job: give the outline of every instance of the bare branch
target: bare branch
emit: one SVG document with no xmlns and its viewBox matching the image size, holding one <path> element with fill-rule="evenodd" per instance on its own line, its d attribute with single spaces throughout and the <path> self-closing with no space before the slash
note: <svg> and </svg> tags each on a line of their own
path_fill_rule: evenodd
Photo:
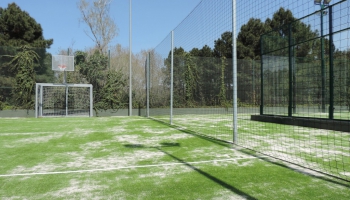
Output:
<svg viewBox="0 0 350 200">
<path fill-rule="evenodd" d="M 77 3 L 79 9 L 81 13 L 81 21 L 87 24 L 90 30 L 83 30 L 90 38 L 94 42 L 101 53 L 105 53 L 108 45 L 118 34 L 118 28 L 113 19 L 111 18 L 109 13 L 111 0 L 94 0 L 91 5 L 85 0 L 79 0 L 78 5 Z"/>
</svg>

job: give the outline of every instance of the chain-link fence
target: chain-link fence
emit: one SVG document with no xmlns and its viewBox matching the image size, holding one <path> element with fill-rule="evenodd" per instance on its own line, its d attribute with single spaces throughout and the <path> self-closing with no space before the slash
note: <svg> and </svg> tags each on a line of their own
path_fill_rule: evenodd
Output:
<svg viewBox="0 0 350 200">
<path fill-rule="evenodd" d="M 349 16 L 346 11 L 350 6 L 348 2 L 337 1 L 320 11 L 313 1 L 284 1 L 280 0 L 271 2 L 241 1 L 237 2 L 237 20 L 233 21 L 233 0 L 216 1 L 203 0 L 154 50 L 149 56 L 147 85 L 149 110 L 144 111 L 152 118 L 174 125 L 187 132 L 200 134 L 210 138 L 231 142 L 234 138 L 234 128 L 238 129 L 238 137 L 235 144 L 261 153 L 343 179 L 350 180 L 350 150 L 350 127 L 347 94 L 349 86 L 348 78 Z M 234 36 L 237 47 L 237 127 L 233 127 L 235 123 L 233 115 L 233 86 L 232 23 L 239 29 L 238 34 Z"/>
<path fill-rule="evenodd" d="M 337 14 L 343 9 L 339 3 L 297 20 L 289 24 L 278 27 L 274 30 L 264 34 L 261 38 L 262 60 L 262 77 L 263 83 L 262 85 L 261 114 L 323 118 L 346 120 L 350 120 L 349 111 L 348 99 L 349 97 L 348 92 L 349 83 L 347 79 L 349 70 L 346 54 L 348 52 L 342 50 L 341 41 L 347 41 L 348 28 L 342 27 L 342 22 Z"/>
</svg>

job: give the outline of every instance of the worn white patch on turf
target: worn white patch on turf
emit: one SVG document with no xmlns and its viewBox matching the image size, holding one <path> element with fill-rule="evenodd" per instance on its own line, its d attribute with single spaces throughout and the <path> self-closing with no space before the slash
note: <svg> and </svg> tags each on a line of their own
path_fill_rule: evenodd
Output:
<svg viewBox="0 0 350 200">
<path fill-rule="evenodd" d="M 168 166 L 163 166 L 161 170 L 154 171 L 146 174 L 141 174 L 137 177 L 142 178 L 150 178 L 154 177 L 165 178 L 170 176 L 179 175 L 177 174 L 187 173 L 192 171 L 194 170 L 188 167 L 189 166 L 181 165 L 166 165 Z"/>
<path fill-rule="evenodd" d="M 45 143 L 52 139 L 56 139 L 62 137 L 62 133 L 58 134 L 52 134 L 43 136 L 39 136 L 27 138 L 17 140 L 16 143 L 28 144 L 37 143 Z"/>
<path fill-rule="evenodd" d="M 103 142 L 99 141 L 93 141 L 95 142 L 90 142 L 80 145 L 80 149 L 81 147 L 85 152 L 93 150 L 100 148 L 104 145 L 106 145 Z"/>
<path fill-rule="evenodd" d="M 101 185 L 99 182 L 95 181 L 87 181 L 83 182 L 83 183 L 77 180 L 73 179 L 69 181 L 69 186 L 58 190 L 56 191 L 50 192 L 44 196 L 47 196 L 59 198 L 70 198 L 75 196 L 73 195 L 79 194 L 79 197 L 85 199 L 96 199 L 92 196 L 94 191 L 106 189 L 109 187 L 107 186 Z"/>
<path fill-rule="evenodd" d="M 222 199 L 227 200 L 244 200 L 249 199 L 248 197 L 239 195 L 229 190 L 226 189 L 222 190 L 216 191 L 214 195 L 215 197 L 212 198 L 212 200 L 224 200 Z"/>
<path fill-rule="evenodd" d="M 81 173 L 111 171 L 128 169 L 145 168 L 150 168 L 161 167 L 170 166 L 181 165 L 179 166 L 185 165 L 206 164 L 210 163 L 223 162 L 233 162 L 242 159 L 223 159 L 221 160 L 206 160 L 202 161 L 184 162 L 163 163 L 157 164 L 143 165 L 125 166 L 106 168 L 89 169 L 81 170 L 61 171 L 34 172 L 28 173 L 7 174 L 0 175 L 0 177 L 6 177 L 25 176 L 42 175 L 63 174 Z M 258 159 L 260 158 L 254 157 L 249 158 L 252 159 Z M 241 158 L 244 159 L 249 159 L 247 158 Z"/>
<path fill-rule="evenodd" d="M 62 134 L 62 132 L 44 132 L 37 131 L 33 132 L 13 132 L 9 133 L 3 132 L 5 133 L 0 133 L 0 137 L 3 136 L 19 136 L 23 135 L 27 136 L 34 135 L 51 135 Z"/>
<path fill-rule="evenodd" d="M 171 135 L 167 134 L 163 135 L 163 131 L 159 131 L 155 137 L 142 137 L 141 135 L 123 134 L 118 134 L 111 140 L 94 141 L 86 143 L 80 145 L 82 152 L 70 152 L 56 153 L 54 157 L 49 157 L 43 162 L 31 167 L 26 167 L 20 165 L 10 171 L 11 174 L 30 173 L 36 172 L 38 171 L 43 172 L 67 170 L 74 170 L 84 168 L 92 169 L 97 168 L 114 168 L 120 166 L 125 166 L 136 165 L 138 161 L 151 160 L 156 162 L 161 158 L 162 158 L 166 155 L 154 148 L 159 147 L 161 141 L 175 141 L 179 139 L 194 137 L 192 135 L 175 133 Z M 118 142 L 125 145 L 131 144 L 142 144 L 141 146 L 146 149 L 137 149 L 137 151 L 127 152 L 116 152 L 111 148 L 102 148 L 111 144 L 112 143 Z M 57 137 L 61 137 L 62 133 L 60 134 L 45 136 L 36 140 L 36 137 L 28 138 L 22 141 L 22 143 L 39 142 L 43 143 Z M 76 128 L 74 131 L 79 132 L 79 136 L 91 133 L 94 131 Z M 92 158 L 91 154 L 97 151 L 107 153 L 100 157 Z M 60 162 L 56 163 L 60 158 L 64 159 L 68 159 L 68 161 Z"/>
<path fill-rule="evenodd" d="M 119 166 L 125 166 L 136 165 L 137 162 L 145 160 L 151 160 L 156 161 L 160 158 L 164 157 L 164 153 L 157 151 L 152 151 L 140 149 L 136 152 L 127 152 L 120 154 L 117 152 L 112 153 L 111 155 L 97 158 L 91 158 L 87 157 L 84 153 L 70 152 L 65 153 L 56 155 L 58 157 L 68 157 L 71 161 L 66 162 L 62 162 L 61 164 L 54 163 L 49 160 L 32 167 L 28 168 L 22 166 L 18 166 L 14 169 L 8 173 L 14 174 L 25 173 L 42 172 L 57 171 L 67 169 L 67 168 L 75 170 L 76 169 L 86 168 L 91 169 L 99 168 L 104 169 L 115 168 Z M 99 143 L 95 143 L 96 146 Z"/>
<path fill-rule="evenodd" d="M 350 178 L 350 172 L 340 172 L 340 174 L 347 176 L 349 176 Z"/>
</svg>

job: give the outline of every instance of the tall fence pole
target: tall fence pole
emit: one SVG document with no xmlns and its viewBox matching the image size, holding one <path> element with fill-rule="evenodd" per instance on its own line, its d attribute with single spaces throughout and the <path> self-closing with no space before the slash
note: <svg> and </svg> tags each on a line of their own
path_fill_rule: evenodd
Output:
<svg viewBox="0 0 350 200">
<path fill-rule="evenodd" d="M 264 35 L 260 37 L 260 53 L 261 57 L 260 64 L 261 65 L 260 72 L 260 81 L 261 79 L 260 88 L 260 115 L 263 115 L 264 113 L 264 72 L 263 74 L 264 65 L 263 60 L 264 62 L 263 49 L 263 39 Z"/>
<path fill-rule="evenodd" d="M 149 103 L 150 89 L 150 53 L 151 55 L 150 51 L 148 54 L 146 68 L 146 89 L 147 87 L 146 96 L 147 96 L 146 99 L 147 99 L 146 102 L 146 116 L 149 117 L 149 107 L 150 101 Z"/>
<path fill-rule="evenodd" d="M 171 31 L 171 73 L 170 71 L 171 75 L 171 80 L 170 97 L 170 124 L 172 124 L 173 112 L 173 61 L 174 53 L 173 55 L 174 51 L 173 52 L 174 48 L 174 31 Z"/>
<path fill-rule="evenodd" d="M 324 49 L 324 43 L 323 26 L 324 6 L 323 4 L 319 4 L 321 5 L 320 17 L 321 23 L 321 73 L 322 77 L 321 84 L 322 82 L 321 88 L 322 86 L 321 93 L 321 105 L 322 113 L 326 112 L 325 111 L 325 100 L 326 102 L 325 93 L 326 91 L 325 86 L 326 82 L 325 67 Z"/>
<path fill-rule="evenodd" d="M 132 4 L 132 0 L 129 0 L 129 116 L 132 116 L 132 61 L 131 63 L 132 55 L 132 46 L 131 48 L 132 42 L 132 37 L 131 39 L 132 31 L 132 12 L 131 14 L 132 9 L 131 9 Z"/>
<path fill-rule="evenodd" d="M 252 60 L 252 94 L 253 102 L 251 103 L 255 104 L 256 100 L 255 102 L 256 99 L 255 88 L 255 75 L 254 62 L 256 61 Z"/>
<path fill-rule="evenodd" d="M 288 36 L 289 34 L 288 41 L 288 66 L 289 64 L 288 71 L 288 81 L 289 85 L 288 104 L 288 116 L 290 117 L 292 116 L 293 100 L 293 55 L 294 57 L 292 38 L 292 26 L 290 23 L 288 26 Z"/>
<path fill-rule="evenodd" d="M 328 11 L 329 13 L 329 67 L 329 88 L 330 92 L 329 106 L 329 119 L 333 119 L 334 117 L 334 67 L 333 58 L 334 60 L 333 53 L 333 30 L 333 13 L 332 6 L 330 6 Z"/>
<path fill-rule="evenodd" d="M 66 100 L 65 98 L 66 102 L 65 100 L 66 106 L 66 115 L 67 117 L 69 113 L 68 112 L 68 86 L 66 85 L 65 91 L 66 95 Z M 67 73 L 65 69 L 64 72 L 64 84 L 67 84 Z M 70 53 L 69 50 L 69 49 L 68 47 L 67 53 L 68 57 Z"/>
<path fill-rule="evenodd" d="M 237 144 L 238 141 L 237 140 L 238 131 L 237 124 L 238 126 L 237 119 L 237 61 L 236 42 L 236 0 L 232 0 L 232 52 L 233 72 L 233 143 L 236 144 Z"/>
</svg>

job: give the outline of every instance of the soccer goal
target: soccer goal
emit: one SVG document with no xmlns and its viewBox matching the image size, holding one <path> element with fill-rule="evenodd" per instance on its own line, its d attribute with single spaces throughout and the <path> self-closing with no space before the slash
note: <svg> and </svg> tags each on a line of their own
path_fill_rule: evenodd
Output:
<svg viewBox="0 0 350 200">
<path fill-rule="evenodd" d="M 58 73 L 64 73 L 63 83 L 36 83 L 35 100 L 35 117 L 49 117 L 72 116 L 84 116 L 93 117 L 93 88 L 91 84 L 68 84 L 67 82 L 66 75 L 67 71 L 74 71 L 74 56 L 62 55 L 52 55 L 52 70 Z"/>
<path fill-rule="evenodd" d="M 93 117 L 93 89 L 91 84 L 65 84 L 43 83 L 36 83 L 35 115 L 37 117 L 48 117 L 71 116 L 84 116 Z"/>
</svg>

